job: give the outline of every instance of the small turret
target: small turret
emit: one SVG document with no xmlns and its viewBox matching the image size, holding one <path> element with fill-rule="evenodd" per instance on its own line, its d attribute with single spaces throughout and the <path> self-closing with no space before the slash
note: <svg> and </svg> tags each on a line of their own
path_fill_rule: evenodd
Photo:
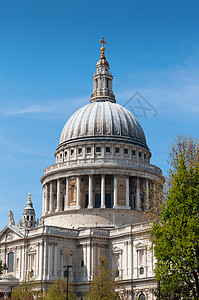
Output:
<svg viewBox="0 0 199 300">
<path fill-rule="evenodd" d="M 31 193 L 29 193 L 29 197 L 25 208 L 23 214 L 23 220 L 22 222 L 24 227 L 36 227 L 34 226 L 38 223 L 37 222 L 35 219 L 35 211 L 33 207 L 33 204 L 31 200 Z"/>
</svg>

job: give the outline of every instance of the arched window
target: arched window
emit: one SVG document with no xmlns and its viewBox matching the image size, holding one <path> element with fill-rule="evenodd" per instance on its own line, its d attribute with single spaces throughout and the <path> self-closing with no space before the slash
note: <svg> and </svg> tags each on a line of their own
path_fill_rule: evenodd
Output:
<svg viewBox="0 0 199 300">
<path fill-rule="evenodd" d="M 144 273 L 144 267 L 140 267 L 140 275 L 143 275 Z"/>
<path fill-rule="evenodd" d="M 14 254 L 15 253 L 12 252 L 8 253 L 8 273 L 11 272 L 15 271 L 14 270 Z"/>
<path fill-rule="evenodd" d="M 145 295 L 142 293 L 140 294 L 138 299 L 141 300 L 146 300 Z"/>
</svg>

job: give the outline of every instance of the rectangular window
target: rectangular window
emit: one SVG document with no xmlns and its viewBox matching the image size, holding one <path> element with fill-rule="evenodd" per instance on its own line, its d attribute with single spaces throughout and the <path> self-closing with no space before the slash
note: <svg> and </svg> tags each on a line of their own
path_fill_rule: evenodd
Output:
<svg viewBox="0 0 199 300">
<path fill-rule="evenodd" d="M 110 153 L 110 147 L 106 147 L 106 153 Z"/>
<path fill-rule="evenodd" d="M 127 155 L 128 153 L 128 149 L 124 149 L 124 154 Z"/>
<path fill-rule="evenodd" d="M 11 272 L 15 271 L 14 270 L 14 254 L 15 253 L 12 252 L 8 253 L 8 273 Z"/>
<path fill-rule="evenodd" d="M 65 159 L 67 156 L 67 151 L 65 151 Z"/>
<path fill-rule="evenodd" d="M 101 152 L 101 147 L 96 147 L 96 152 L 99 153 Z"/>
<path fill-rule="evenodd" d="M 135 150 L 132 150 L 132 156 L 135 156 Z"/>
<path fill-rule="evenodd" d="M 139 158 L 141 158 L 142 157 L 142 153 L 140 151 L 139 153 Z"/>
<path fill-rule="evenodd" d="M 60 155 L 60 159 L 62 159 L 62 152 Z"/>
<path fill-rule="evenodd" d="M 82 148 L 79 148 L 78 150 L 78 154 L 82 154 Z"/>
<path fill-rule="evenodd" d="M 89 148 L 91 147 L 87 148 L 87 153 L 91 153 L 91 148 Z"/>
<path fill-rule="evenodd" d="M 119 148 L 115 148 L 115 153 L 119 154 Z"/>
<path fill-rule="evenodd" d="M 84 266 L 84 261 L 82 259 L 81 264 L 82 269 Z"/>
<path fill-rule="evenodd" d="M 72 149 L 71 152 L 71 156 L 74 155 L 74 149 Z"/>
</svg>

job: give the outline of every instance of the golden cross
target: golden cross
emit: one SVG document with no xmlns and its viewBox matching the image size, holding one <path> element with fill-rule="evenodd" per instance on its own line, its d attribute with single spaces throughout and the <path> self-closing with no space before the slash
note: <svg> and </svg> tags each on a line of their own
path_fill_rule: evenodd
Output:
<svg viewBox="0 0 199 300">
<path fill-rule="evenodd" d="M 101 43 L 102 43 L 102 47 L 100 48 L 101 52 L 100 60 L 101 59 L 106 59 L 105 56 L 105 49 L 104 44 L 108 44 L 104 41 L 104 38 L 101 38 L 103 39 L 98 41 Z"/>
<path fill-rule="evenodd" d="M 108 43 L 104 41 L 104 37 L 101 38 L 103 39 L 98 41 L 101 43 L 102 43 L 102 47 L 103 47 L 105 46 L 103 45 Z"/>
</svg>

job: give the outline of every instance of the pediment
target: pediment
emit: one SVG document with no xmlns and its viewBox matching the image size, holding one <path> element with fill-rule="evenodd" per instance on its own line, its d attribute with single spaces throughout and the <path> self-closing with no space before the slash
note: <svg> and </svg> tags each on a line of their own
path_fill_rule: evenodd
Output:
<svg viewBox="0 0 199 300">
<path fill-rule="evenodd" d="M 0 242 L 9 242 L 13 241 L 18 240 L 24 237 L 25 236 L 21 233 L 20 229 L 16 228 L 13 228 L 17 226 L 7 226 L 1 231 L 0 236 Z"/>
<path fill-rule="evenodd" d="M 119 248 L 115 246 L 115 248 L 114 246 L 112 252 L 113 250 L 113 254 L 122 253 L 122 249 Z"/>
<path fill-rule="evenodd" d="M 66 247 L 61 248 L 61 253 L 63 254 L 67 254 L 68 255 L 73 253 L 72 249 L 70 247 L 66 246 Z"/>
<path fill-rule="evenodd" d="M 135 248 L 139 249 L 143 249 L 146 248 L 146 245 L 140 242 L 138 242 L 135 246 Z"/>
</svg>

